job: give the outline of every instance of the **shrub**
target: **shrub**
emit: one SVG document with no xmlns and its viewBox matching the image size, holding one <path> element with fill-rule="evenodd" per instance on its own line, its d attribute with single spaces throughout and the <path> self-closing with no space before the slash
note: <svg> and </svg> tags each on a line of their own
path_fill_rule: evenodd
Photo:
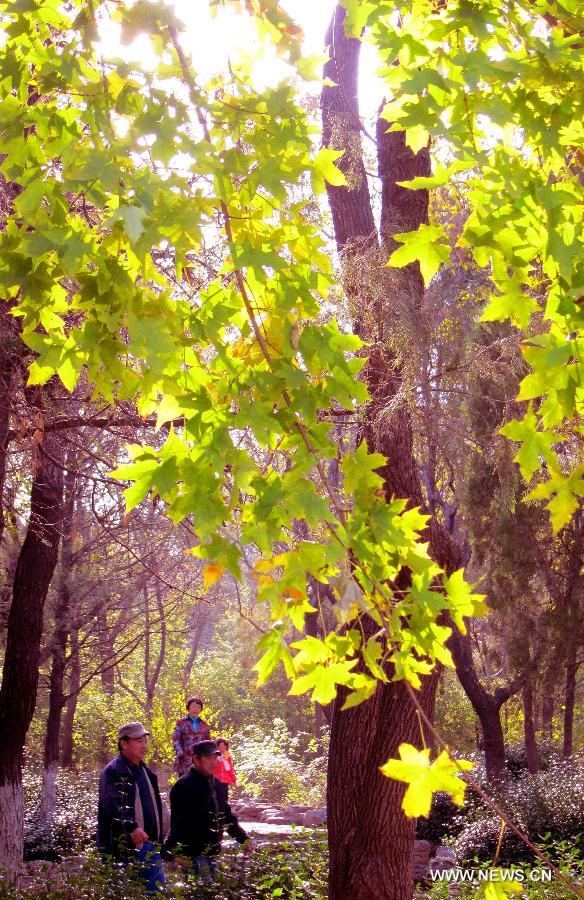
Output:
<svg viewBox="0 0 584 900">
<path fill-rule="evenodd" d="M 310 735 L 306 733 L 291 735 L 283 720 L 274 718 L 272 734 L 266 735 L 256 726 L 249 726 L 232 736 L 233 750 L 237 768 L 239 792 L 275 804 L 298 803 L 319 806 L 323 805 L 326 791 L 326 750 Z"/>
<path fill-rule="evenodd" d="M 512 777 L 518 778 L 526 774 L 528 770 L 527 758 L 524 743 L 512 743 L 507 746 L 506 751 L 506 763 L 507 769 Z M 538 744 L 538 752 L 539 760 L 542 770 L 546 770 L 555 765 L 561 763 L 561 754 L 559 746 L 555 742 L 545 739 Z"/>
<path fill-rule="evenodd" d="M 23 774 L 23 781 L 25 800 L 25 859 L 48 859 L 57 860 L 64 856 L 80 853 L 95 845 L 98 784 L 98 774 L 72 773 L 65 770 L 60 770 L 57 782 L 57 800 L 54 823 L 50 833 L 38 824 L 38 809 L 42 780 L 42 773 L 31 772 L 27 766 Z"/>
<path fill-rule="evenodd" d="M 582 856 L 584 849 L 584 768 L 576 762 L 554 762 L 548 769 L 535 775 L 523 775 L 495 793 L 497 801 L 511 819 L 534 843 L 540 842 L 545 838 L 557 845 L 568 840 L 576 852 Z M 485 805 L 479 805 L 459 834 L 455 843 L 455 850 L 462 861 L 476 858 L 484 861 L 492 859 L 499 835 L 500 821 Z M 500 858 L 503 863 L 511 864 L 532 858 L 531 851 L 507 829 L 502 845 Z"/>
<path fill-rule="evenodd" d="M 543 879 L 541 870 L 547 868 L 544 864 L 539 862 L 520 865 L 516 863 L 510 866 L 496 864 L 501 868 L 507 868 L 522 872 L 522 889 L 520 897 L 530 900 L 572 900 L 576 892 L 570 888 L 553 872 L 551 881 Z M 554 842 L 539 846 L 554 862 L 569 881 L 581 884 L 584 876 L 584 862 L 572 846 L 565 842 Z M 476 900 L 477 896 L 483 896 L 483 891 L 479 892 L 478 877 L 474 883 L 459 883 L 454 887 L 446 882 L 427 882 L 414 893 L 414 900 L 448 900 L 455 895 L 460 900 Z M 493 868 L 491 861 L 481 864 L 476 859 L 467 863 L 467 868 L 486 870 Z"/>
<path fill-rule="evenodd" d="M 262 898 L 286 897 L 290 900 L 322 900 L 326 897 L 327 851 L 324 835 L 316 833 L 309 840 L 294 837 L 281 843 L 261 846 L 247 859 L 240 854 L 228 851 L 222 854 L 217 880 L 213 885 L 208 886 L 172 867 L 167 867 L 167 885 L 163 896 L 181 898 L 188 896 L 213 900 L 258 900 Z M 79 871 L 68 871 L 64 864 L 29 879 L 32 883 L 21 889 L 0 882 L 0 900 L 137 900 L 144 897 L 143 886 L 138 882 L 132 881 L 120 867 L 104 866 L 96 856 L 92 855 Z"/>
</svg>

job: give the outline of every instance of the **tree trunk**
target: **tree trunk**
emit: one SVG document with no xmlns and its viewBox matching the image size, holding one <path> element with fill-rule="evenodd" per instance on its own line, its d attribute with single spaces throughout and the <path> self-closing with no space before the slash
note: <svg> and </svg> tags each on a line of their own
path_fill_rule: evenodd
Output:
<svg viewBox="0 0 584 900">
<path fill-rule="evenodd" d="M 533 688 L 533 680 L 530 676 L 527 680 L 523 689 L 524 733 L 525 748 L 529 774 L 536 774 L 540 769 L 540 767 L 533 711 L 534 707 Z"/>
<path fill-rule="evenodd" d="M 113 641 L 107 618 L 106 607 L 102 606 L 97 616 L 99 653 L 102 666 L 101 673 L 101 681 L 102 689 L 111 704 L 115 689 L 115 680 L 114 667 L 107 664 L 113 660 Z M 104 765 L 109 761 L 110 755 L 109 739 L 107 734 L 102 733 L 100 737 L 100 749 L 98 755 L 99 761 Z"/>
<path fill-rule="evenodd" d="M 9 442 L 10 424 L 10 419 L 14 373 L 17 361 L 16 344 L 17 340 L 22 345 L 15 332 L 15 321 L 9 313 L 9 307 L 4 298 L 0 306 L 0 542 L 1 544 L 5 525 L 4 506 L 4 486 L 6 469 L 7 451 Z"/>
<path fill-rule="evenodd" d="M 15 880 L 23 852 L 24 812 L 24 797 L 22 788 L 21 763 L 19 762 L 14 768 L 13 772 L 8 772 L 0 786 L 0 883 L 5 875 L 9 882 Z"/>
<path fill-rule="evenodd" d="M 382 775 L 378 767 L 395 755 L 401 742 L 421 745 L 420 723 L 405 687 L 401 682 L 380 684 L 374 697 L 357 707 L 341 712 L 344 695 L 340 695 L 335 702 L 330 745 L 327 798 L 330 861 L 329 866 L 329 900 L 410 900 L 413 890 L 413 847 L 415 822 L 405 816 L 400 806 L 406 786 Z M 428 715 L 432 719 L 438 672 L 425 680 L 419 697 Z"/>
<path fill-rule="evenodd" d="M 563 758 L 568 759 L 572 757 L 573 751 L 573 728 L 575 701 L 576 683 L 576 676 L 578 668 L 576 643 L 572 642 L 568 650 L 568 655 L 566 665 L 565 697 L 564 702 L 564 720 L 563 743 Z"/>
<path fill-rule="evenodd" d="M 479 719 L 482 732 L 482 749 L 484 753 L 487 779 L 491 781 L 501 779 L 505 773 L 505 742 L 500 716 L 500 710 L 502 705 L 509 696 L 501 690 L 491 694 L 485 690 L 478 677 L 472 656 L 472 646 L 468 629 L 466 635 L 454 630 L 448 642 L 455 663 L 457 675 Z"/>
<path fill-rule="evenodd" d="M 8 621 L 7 640 L 0 697 L 0 834 L 0 857 L 10 876 L 14 877 L 23 852 L 23 830 L 22 769 L 23 749 L 35 706 L 38 681 L 38 669 L 45 599 L 56 566 L 61 528 L 63 479 L 61 464 L 63 453 L 58 434 L 45 434 L 39 445 L 31 493 L 31 509 L 27 532 L 18 560 L 13 586 L 13 597 Z"/>
<path fill-rule="evenodd" d="M 356 39 L 347 39 L 344 32 L 345 10 L 337 5 L 325 38 L 330 57 L 324 68 L 324 76 L 335 84 L 323 86 L 321 101 L 323 132 L 323 146 L 344 150 L 344 154 L 336 163 L 346 176 L 351 189 L 338 190 L 327 183 L 326 187 L 333 218 L 336 242 L 339 249 L 350 247 L 361 252 L 369 246 L 378 245 L 376 224 L 373 215 L 366 173 L 362 156 L 358 102 L 358 69 L 360 49 L 360 41 Z"/>
<path fill-rule="evenodd" d="M 112 661 L 114 657 L 114 643 L 112 633 L 107 618 L 106 606 L 104 604 L 98 612 L 97 616 L 98 636 L 98 640 L 100 659 L 102 665 L 101 674 L 101 681 L 102 689 L 107 696 L 112 697 L 115 690 L 114 668 L 107 664 Z"/>
<path fill-rule="evenodd" d="M 551 740 L 553 733 L 554 699 L 556 672 L 556 662 L 548 667 L 544 680 L 543 691 L 543 696 L 541 712 L 541 732 L 543 737 Z"/>
<path fill-rule="evenodd" d="M 532 698 L 532 703 L 533 725 L 533 729 L 535 737 L 540 730 L 539 716 L 540 718 L 541 704 L 537 701 L 539 701 L 538 691 L 537 688 L 537 684 L 533 685 Z"/>
<path fill-rule="evenodd" d="M 400 365 L 384 336 L 385 327 L 391 329 L 397 316 L 395 282 L 401 284 L 399 303 L 408 308 L 416 320 L 424 288 L 417 265 L 408 267 L 393 278 L 385 266 L 392 233 L 416 228 L 427 218 L 427 191 L 399 191 L 395 181 L 429 173 L 428 153 L 413 155 L 401 137 L 385 135 L 388 123 L 378 130 L 379 173 L 383 185 L 382 242 L 380 246 L 370 201 L 367 179 L 362 157 L 357 93 L 359 41 L 344 37 L 345 10 L 337 6 L 327 35 L 330 57 L 323 74 L 335 83 L 322 88 L 323 145 L 346 150 L 338 165 L 347 175 L 348 187 L 338 188 L 326 185 L 337 245 L 343 268 L 343 283 L 353 316 L 355 333 L 369 342 L 369 354 L 364 373 L 372 399 L 367 409 L 361 439 L 388 459 L 380 471 L 388 500 L 392 495 L 408 498 L 413 506 L 423 505 L 421 481 L 413 450 L 413 437 L 409 412 L 399 398 L 403 380 Z M 413 892 L 412 863 L 414 823 L 407 820 L 401 809 L 403 786 L 382 776 L 377 769 L 405 742 L 422 745 L 418 718 L 403 683 L 380 683 L 373 697 L 357 707 L 341 712 L 343 695 L 336 700 L 333 712 L 328 772 L 329 896 L 332 900 L 407 900 Z M 456 549 L 436 527 L 430 534 L 433 556 L 448 569 L 455 568 Z M 425 679 L 419 696 L 432 717 L 438 672 Z M 360 624 L 366 630 L 374 625 L 366 620 Z"/>
<path fill-rule="evenodd" d="M 199 604 L 196 609 L 196 614 L 192 629 L 191 645 L 190 652 L 184 667 L 182 679 L 182 686 L 185 692 L 189 693 L 187 690 L 191 676 L 193 667 L 198 653 L 201 640 L 208 623 L 210 613 L 209 612 L 208 606 L 202 607 Z"/>
<path fill-rule="evenodd" d="M 147 722 L 151 721 L 155 695 L 158 682 L 164 663 L 166 651 L 166 638 L 167 634 L 166 617 L 160 580 L 156 580 L 155 587 L 156 606 L 158 613 L 158 626 L 160 633 L 160 638 L 157 657 L 151 672 L 151 645 L 150 622 L 150 601 L 146 587 L 144 588 L 145 616 L 146 627 L 145 642 L 144 673 L 146 700 L 145 707 Z"/>
<path fill-rule="evenodd" d="M 49 707 L 45 736 L 42 790 L 38 816 L 38 822 L 50 840 L 56 807 L 56 792 L 60 747 L 61 716 L 66 700 L 64 692 L 64 682 L 66 666 L 66 653 L 69 630 L 70 608 L 71 604 L 70 583 L 72 564 L 72 534 L 73 512 L 75 500 L 76 476 L 74 471 L 68 470 L 65 479 L 65 496 L 63 522 L 63 530 L 58 597 L 55 609 L 55 623 L 52 647 L 52 656 L 50 678 Z"/>
<path fill-rule="evenodd" d="M 74 722 L 78 696 L 81 680 L 81 672 L 79 652 L 79 639 L 77 626 L 72 624 L 70 632 L 70 668 L 69 689 L 63 725 L 62 744 L 62 759 L 61 764 L 63 768 L 73 768 L 73 752 L 74 748 L 73 737 Z"/>
</svg>

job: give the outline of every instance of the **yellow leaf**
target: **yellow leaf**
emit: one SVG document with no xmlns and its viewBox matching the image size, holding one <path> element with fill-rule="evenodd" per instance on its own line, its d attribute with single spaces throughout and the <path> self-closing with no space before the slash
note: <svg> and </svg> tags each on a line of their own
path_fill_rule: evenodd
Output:
<svg viewBox="0 0 584 900">
<path fill-rule="evenodd" d="M 430 762 L 430 749 L 424 749 L 420 751 L 412 745 L 403 743 L 398 750 L 402 760 L 392 759 L 379 768 L 384 775 L 409 784 L 401 804 L 406 815 L 412 817 L 427 816 L 430 811 L 433 794 L 438 791 L 447 791 L 453 802 L 462 805 L 464 801 L 465 782 L 460 779 L 459 772 L 473 768 L 473 764 L 464 760 L 454 761 L 444 750 L 434 762 Z"/>
<path fill-rule="evenodd" d="M 204 588 L 207 589 L 216 583 L 221 577 L 225 570 L 225 566 L 219 563 L 217 564 L 208 564 L 205 568 L 203 572 Z"/>
</svg>

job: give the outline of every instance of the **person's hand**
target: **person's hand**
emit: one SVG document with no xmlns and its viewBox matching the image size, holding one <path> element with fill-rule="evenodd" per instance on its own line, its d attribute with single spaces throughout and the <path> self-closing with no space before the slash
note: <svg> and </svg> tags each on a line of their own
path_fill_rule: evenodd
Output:
<svg viewBox="0 0 584 900">
<path fill-rule="evenodd" d="M 142 848 L 143 843 L 149 840 L 148 834 L 141 827 L 137 827 L 129 834 L 137 850 Z"/>
<path fill-rule="evenodd" d="M 174 862 L 177 867 L 183 871 L 188 871 L 191 865 L 191 860 L 186 856 L 182 856 L 178 855 L 174 857 Z"/>
<path fill-rule="evenodd" d="M 249 855 L 254 849 L 254 844 L 251 838 L 249 838 L 243 843 L 242 848 L 245 855 Z"/>
</svg>

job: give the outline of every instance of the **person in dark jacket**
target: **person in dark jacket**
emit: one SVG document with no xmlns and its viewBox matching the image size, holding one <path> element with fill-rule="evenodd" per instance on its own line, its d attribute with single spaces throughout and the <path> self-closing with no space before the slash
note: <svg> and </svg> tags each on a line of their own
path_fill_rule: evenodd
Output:
<svg viewBox="0 0 584 900">
<path fill-rule="evenodd" d="M 102 770 L 99 785 L 98 820 L 97 844 L 102 854 L 134 869 L 145 884 L 147 893 L 154 893 L 162 888 L 164 877 L 159 846 L 162 839 L 162 807 L 157 777 L 143 762 L 147 752 L 149 733 L 139 721 L 122 725 L 118 732 L 118 755 Z"/>
<path fill-rule="evenodd" d="M 201 741 L 193 747 L 193 765 L 189 773 L 183 776 L 175 783 L 170 792 L 171 828 L 166 848 L 177 855 L 190 858 L 194 873 L 211 880 L 216 870 L 216 858 L 220 851 L 224 827 L 239 844 L 244 844 L 246 853 L 251 847 L 251 843 L 232 812 L 229 805 L 218 792 L 213 774 L 216 768 L 219 751 L 214 740 Z"/>
</svg>

